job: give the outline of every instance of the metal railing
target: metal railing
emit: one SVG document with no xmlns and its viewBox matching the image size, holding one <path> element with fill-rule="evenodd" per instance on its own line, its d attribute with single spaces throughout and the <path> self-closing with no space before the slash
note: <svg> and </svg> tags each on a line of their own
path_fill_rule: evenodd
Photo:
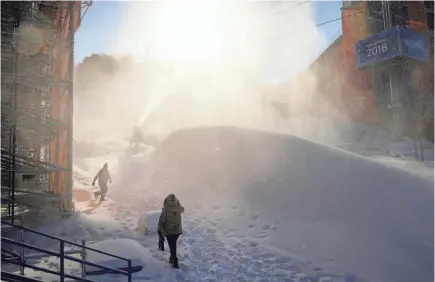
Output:
<svg viewBox="0 0 435 282">
<path fill-rule="evenodd" d="M 89 247 L 86 246 L 84 240 L 79 244 L 50 235 L 20 226 L 3 221 L 1 221 L 2 226 L 11 226 L 21 231 L 21 242 L 10 238 L 1 237 L 2 246 L 9 244 L 21 247 L 20 260 L 9 258 L 2 256 L 1 261 L 4 262 L 20 266 L 20 274 L 23 275 L 25 267 L 54 275 L 59 276 L 59 281 L 64 282 L 66 278 L 74 279 L 80 281 L 93 282 L 93 280 L 86 279 L 86 266 L 90 266 L 95 268 L 100 269 L 100 274 L 111 273 L 124 275 L 128 277 L 128 282 L 132 282 L 132 264 L 131 260 Z M 60 260 L 60 270 L 56 271 L 29 264 L 26 262 L 26 258 L 24 255 L 24 249 L 28 249 L 42 253 L 48 256 L 58 257 Z M 24 231 L 39 235 L 48 238 L 55 240 L 59 242 L 59 252 L 57 252 L 23 242 L 24 236 Z M 86 260 L 86 251 L 90 251 L 127 262 L 127 267 L 119 269 L 91 262 Z M 75 276 L 65 272 L 65 259 L 79 263 L 81 266 L 82 273 L 81 277 Z M 65 244 L 81 248 L 77 251 L 71 251 L 65 250 Z M 69 254 L 80 253 L 82 258 L 75 258 Z M 31 256 L 27 259 L 36 258 L 36 256 L 29 255 Z"/>
<path fill-rule="evenodd" d="M 41 282 L 41 280 L 33 278 L 31 278 L 23 276 L 17 274 L 13 274 L 5 271 L 1 271 L 1 276 L 0 276 L 2 280 L 0 281 L 5 281 L 16 282 L 20 281 L 21 282 Z"/>
</svg>

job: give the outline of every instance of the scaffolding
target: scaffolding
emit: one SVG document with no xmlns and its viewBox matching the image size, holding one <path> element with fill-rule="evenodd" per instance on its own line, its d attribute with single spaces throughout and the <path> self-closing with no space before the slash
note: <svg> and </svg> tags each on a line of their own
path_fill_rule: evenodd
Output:
<svg viewBox="0 0 435 282">
<path fill-rule="evenodd" d="M 72 193 L 72 159 L 73 105 L 74 34 L 81 22 L 81 12 L 93 2 L 65 1 L 2 1 L 1 8 L 1 171 L 2 218 L 15 222 L 17 214 L 48 209 L 68 211 L 73 210 Z"/>
</svg>

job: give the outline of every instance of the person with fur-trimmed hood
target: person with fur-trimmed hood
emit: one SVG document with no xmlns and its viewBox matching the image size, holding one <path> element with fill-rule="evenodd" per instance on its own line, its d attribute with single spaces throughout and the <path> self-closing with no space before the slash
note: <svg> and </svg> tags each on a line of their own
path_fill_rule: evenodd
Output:
<svg viewBox="0 0 435 282">
<path fill-rule="evenodd" d="M 159 219 L 158 226 L 158 231 L 160 236 L 165 236 L 169 246 L 170 252 L 170 257 L 169 261 L 173 266 L 175 268 L 179 268 L 178 260 L 177 255 L 177 241 L 179 237 L 182 233 L 182 226 L 181 215 L 184 211 L 184 208 L 174 194 L 169 194 L 165 199 L 163 205 L 162 211 Z"/>
</svg>

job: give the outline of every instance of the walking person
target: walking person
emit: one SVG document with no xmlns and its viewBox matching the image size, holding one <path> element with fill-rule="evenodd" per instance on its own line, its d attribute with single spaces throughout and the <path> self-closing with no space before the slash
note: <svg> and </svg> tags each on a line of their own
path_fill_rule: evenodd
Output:
<svg viewBox="0 0 435 282">
<path fill-rule="evenodd" d="M 181 215 L 184 211 L 184 208 L 174 194 L 169 194 L 165 199 L 163 204 L 163 208 L 158 223 L 159 241 L 161 241 L 161 235 L 165 236 L 170 250 L 170 256 L 169 263 L 171 263 L 174 268 L 179 268 L 177 253 L 177 241 L 179 237 L 182 233 L 182 228 Z"/>
<path fill-rule="evenodd" d="M 98 184 L 100 188 L 100 191 L 94 193 L 94 196 L 97 197 L 101 194 L 100 201 L 104 201 L 105 199 L 105 195 L 107 194 L 108 188 L 107 182 L 110 181 L 111 184 L 112 182 L 111 177 L 108 169 L 108 165 L 106 162 L 104 165 L 99 171 L 95 177 L 92 183 L 92 186 L 94 186 L 97 179 L 98 179 Z"/>
<path fill-rule="evenodd" d="M 145 144 L 146 146 L 146 143 L 141 130 L 137 127 L 135 127 L 134 130 L 133 135 L 131 139 L 130 144 L 133 148 L 136 148 L 140 146 L 140 144 Z"/>
</svg>

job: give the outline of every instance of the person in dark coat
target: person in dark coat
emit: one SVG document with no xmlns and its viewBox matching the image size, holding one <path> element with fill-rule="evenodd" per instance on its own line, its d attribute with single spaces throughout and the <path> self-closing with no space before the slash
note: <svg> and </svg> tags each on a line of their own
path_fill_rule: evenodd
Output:
<svg viewBox="0 0 435 282">
<path fill-rule="evenodd" d="M 181 215 L 184 211 L 184 208 L 174 194 L 171 194 L 166 197 L 164 201 L 162 211 L 159 220 L 158 224 L 158 228 L 159 236 L 165 236 L 170 250 L 170 257 L 169 261 L 173 266 L 175 268 L 179 268 L 177 253 L 177 241 L 179 237 L 182 233 L 182 226 Z"/>
<path fill-rule="evenodd" d="M 98 179 L 98 184 L 100 188 L 100 191 L 94 193 L 95 197 L 97 197 L 101 195 L 100 201 L 104 201 L 105 199 L 105 195 L 107 194 L 108 188 L 107 182 L 110 181 L 111 184 L 112 182 L 111 177 L 109 172 L 108 169 L 108 165 L 106 162 L 104 165 L 99 171 L 95 177 L 92 183 L 92 186 L 94 186 L 97 179 Z"/>
</svg>

